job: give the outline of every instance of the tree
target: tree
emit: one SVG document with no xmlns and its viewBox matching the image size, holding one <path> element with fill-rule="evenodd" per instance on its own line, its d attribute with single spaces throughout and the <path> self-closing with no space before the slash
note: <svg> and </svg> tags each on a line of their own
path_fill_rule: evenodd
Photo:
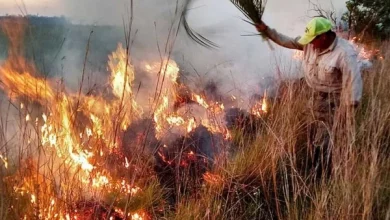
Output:
<svg viewBox="0 0 390 220">
<path fill-rule="evenodd" d="M 365 36 L 370 35 L 376 38 L 386 39 L 390 37 L 390 0 L 348 0 L 346 3 L 347 9 L 348 11 L 344 14 L 343 19 L 345 21 L 349 24 L 349 29 L 353 31 L 362 38 Z"/>
</svg>

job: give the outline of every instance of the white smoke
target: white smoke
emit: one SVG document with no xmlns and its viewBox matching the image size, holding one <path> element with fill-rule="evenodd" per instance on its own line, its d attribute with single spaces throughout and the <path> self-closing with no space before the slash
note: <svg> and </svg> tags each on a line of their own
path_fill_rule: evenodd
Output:
<svg viewBox="0 0 390 220">
<path fill-rule="evenodd" d="M 194 0 L 189 13 L 189 22 L 194 29 L 213 41 L 221 47 L 215 50 L 209 50 L 198 45 L 190 40 L 182 30 L 176 40 L 172 55 L 182 68 L 189 72 L 194 79 L 199 80 L 198 73 L 203 81 L 212 80 L 217 81 L 223 92 L 238 96 L 242 95 L 244 99 L 255 93 L 262 93 L 265 88 L 261 88 L 262 80 L 279 75 L 286 76 L 299 73 L 291 68 L 293 62 L 291 58 L 291 51 L 275 46 L 275 50 L 271 50 L 265 42 L 258 36 L 240 36 L 256 32 L 252 26 L 241 20 L 243 17 L 237 9 L 227 0 Z M 129 22 L 131 0 L 118 0 L 114 1 L 98 0 L 56 0 L 52 1 L 36 0 L 24 0 L 24 5 L 19 2 L 18 7 L 8 1 L 2 5 L 6 8 L 13 8 L 19 10 L 21 5 L 31 14 L 48 15 L 66 15 L 74 24 L 113 25 L 120 27 L 109 33 L 100 33 L 92 35 L 92 41 L 96 38 L 103 38 L 107 41 L 124 41 L 123 24 Z M 134 43 L 131 55 L 134 59 L 143 60 L 147 59 L 158 60 L 161 50 L 164 56 L 164 49 L 172 23 L 179 18 L 174 14 L 178 3 L 181 10 L 181 0 L 133 0 L 133 13 L 132 39 Z M 309 0 L 269 0 L 263 20 L 270 26 L 287 35 L 295 37 L 301 34 L 306 22 L 310 19 L 311 11 L 311 5 Z M 84 36 L 77 39 L 77 33 L 66 41 L 59 58 L 66 57 L 57 70 L 62 71 L 67 82 L 75 87 L 80 81 L 86 47 L 69 47 L 79 40 L 81 45 L 86 45 L 90 29 L 81 30 Z M 320 5 L 324 10 L 336 10 L 336 14 L 340 15 L 344 9 L 345 1 L 327 0 L 311 0 L 316 4 Z M 90 47 L 91 53 L 107 45 L 97 44 Z M 0 9 L 1 14 L 7 9 Z M 159 53 L 157 44 L 161 48 Z M 106 72 L 101 67 L 101 72 Z M 92 57 L 88 61 L 93 62 Z M 177 27 L 176 23 L 173 27 Z"/>
</svg>

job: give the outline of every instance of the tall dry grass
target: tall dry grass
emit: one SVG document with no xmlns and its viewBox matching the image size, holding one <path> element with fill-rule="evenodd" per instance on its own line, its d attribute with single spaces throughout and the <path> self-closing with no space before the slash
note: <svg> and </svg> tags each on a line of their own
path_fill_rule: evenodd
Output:
<svg viewBox="0 0 390 220">
<path fill-rule="evenodd" d="M 75 201 L 88 201 L 92 198 L 98 198 L 110 207 L 120 207 L 125 213 L 146 210 L 150 218 L 185 219 L 382 219 L 390 219 L 390 147 L 390 62 L 388 45 L 383 42 L 383 51 L 385 59 L 376 61 L 374 68 L 364 74 L 364 94 L 362 102 L 354 114 L 349 116 L 348 125 L 340 124 L 341 129 L 330 129 L 333 142 L 333 171 L 331 177 L 314 180 L 305 167 L 307 160 L 310 156 L 307 139 L 307 128 L 310 121 L 306 120 L 308 112 L 307 104 L 311 91 L 304 84 L 285 82 L 280 97 L 270 100 L 272 104 L 268 114 L 260 119 L 254 119 L 232 131 L 233 137 L 228 156 L 215 165 L 210 174 L 210 181 L 206 179 L 194 194 L 176 194 L 178 203 L 172 209 L 164 197 L 166 190 L 158 182 L 156 176 L 152 173 L 153 159 L 145 158 L 142 152 L 135 153 L 132 165 L 140 167 L 138 173 L 126 174 L 126 178 L 136 183 L 143 191 L 134 197 L 115 192 L 105 193 L 101 191 L 85 193 L 85 186 L 80 185 L 78 172 L 74 172 L 68 164 L 55 164 L 56 158 L 46 159 L 53 155 L 44 152 L 39 140 L 40 131 L 25 120 L 25 114 L 9 100 L 2 99 L 0 127 L 0 153 L 10 155 L 15 161 L 0 161 L 0 219 L 43 219 L 49 214 L 73 212 Z M 168 40 L 166 44 L 169 57 L 173 42 Z M 109 168 L 121 172 L 121 163 Z M 130 50 L 130 35 L 128 35 L 126 51 Z M 160 86 L 156 86 L 156 96 L 158 96 Z M 52 206 L 52 198 L 56 198 L 56 203 Z M 30 140 L 35 140 L 37 144 L 31 144 Z M 102 162 L 111 163 L 114 161 L 108 160 Z M 10 162 L 5 169 L 5 162 Z"/>
<path fill-rule="evenodd" d="M 305 164 L 310 156 L 307 140 L 307 126 L 309 122 L 305 119 L 308 111 L 307 102 L 310 96 L 308 87 L 301 84 L 287 85 L 282 94 L 274 103 L 269 115 L 263 121 L 259 122 L 255 139 L 251 140 L 245 136 L 245 132 L 238 130 L 234 134 L 236 153 L 229 158 L 228 162 L 215 168 L 214 173 L 223 177 L 223 181 L 213 184 L 207 184 L 201 193 L 200 198 L 184 202 L 178 206 L 176 219 L 334 219 L 390 219 L 390 125 L 390 64 L 388 43 L 382 43 L 382 49 L 385 59 L 375 61 L 374 66 L 371 70 L 364 72 L 364 95 L 359 107 L 347 116 L 348 120 L 341 122 L 336 122 L 335 129 L 329 128 L 333 143 L 332 172 L 331 177 L 314 180 L 305 168 Z"/>
</svg>

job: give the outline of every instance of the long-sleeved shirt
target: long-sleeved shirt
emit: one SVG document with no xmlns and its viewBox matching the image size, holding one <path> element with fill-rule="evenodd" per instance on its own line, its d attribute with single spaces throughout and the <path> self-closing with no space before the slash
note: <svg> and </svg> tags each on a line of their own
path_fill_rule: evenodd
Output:
<svg viewBox="0 0 390 220">
<path fill-rule="evenodd" d="M 279 33 L 273 29 L 267 28 L 265 34 L 274 42 L 279 45 L 290 49 L 303 50 L 304 53 L 303 64 L 305 79 L 308 85 L 313 89 L 317 91 L 329 93 L 333 92 L 340 93 L 347 104 L 352 104 L 360 101 L 362 95 L 363 85 L 360 66 L 358 62 L 358 57 L 355 49 L 347 40 L 337 37 L 331 46 L 327 49 L 321 52 L 313 48 L 311 44 L 304 46 L 298 43 L 299 37 L 294 39 Z"/>
</svg>

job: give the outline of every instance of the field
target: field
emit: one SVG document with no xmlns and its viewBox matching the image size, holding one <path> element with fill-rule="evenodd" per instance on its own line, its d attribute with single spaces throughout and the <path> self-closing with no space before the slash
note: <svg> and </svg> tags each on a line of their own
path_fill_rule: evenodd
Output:
<svg viewBox="0 0 390 220">
<path fill-rule="evenodd" d="M 378 50 L 382 58 L 374 60 L 372 69 L 364 72 L 364 91 L 362 103 L 354 110 L 341 108 L 340 113 L 347 123 L 336 124 L 335 128 L 328 128 L 332 139 L 332 174 L 328 177 L 316 177 L 310 168 L 313 150 L 308 143 L 307 132 L 311 122 L 307 106 L 311 90 L 300 80 L 281 81 L 277 95 L 273 97 L 262 96 L 250 101 L 254 104 L 248 109 L 241 108 L 241 98 L 222 94 L 214 82 L 196 82 L 197 89 L 190 88 L 188 76 L 168 53 L 161 56 L 161 60 L 148 60 L 132 62 L 127 41 L 120 36 L 120 27 L 102 27 L 65 25 L 28 25 L 22 20 L 2 21 L 2 32 L 0 36 L 0 55 L 3 60 L 0 67 L 1 108 L 0 129 L 0 219 L 390 219 L 390 90 L 390 72 L 389 47 L 388 42 L 381 42 Z M 66 52 L 85 47 L 84 54 L 78 55 L 72 73 L 62 71 L 71 53 Z M 70 88 L 66 82 L 67 74 L 75 74 L 78 86 Z M 146 92 L 137 80 L 138 75 L 147 81 Z M 99 77 L 88 72 L 100 72 Z M 63 41 L 67 38 L 79 40 Z"/>
</svg>

